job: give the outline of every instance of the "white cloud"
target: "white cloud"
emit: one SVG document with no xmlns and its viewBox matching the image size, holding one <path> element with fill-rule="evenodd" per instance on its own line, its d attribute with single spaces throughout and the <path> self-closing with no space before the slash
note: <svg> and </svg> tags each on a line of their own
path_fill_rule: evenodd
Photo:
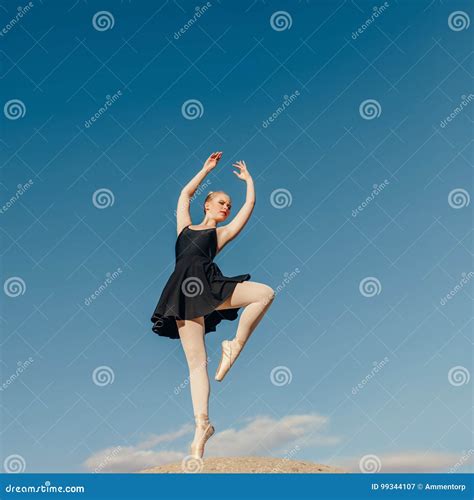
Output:
<svg viewBox="0 0 474 500">
<path fill-rule="evenodd" d="M 216 434 L 205 448 L 210 455 L 215 456 L 267 455 L 270 453 L 292 448 L 301 443 L 301 447 L 308 445 L 308 439 L 313 444 L 332 444 L 339 442 L 338 438 L 318 434 L 327 426 L 328 418 L 317 414 L 305 414 L 301 415 L 290 415 L 277 420 L 267 416 L 253 417 L 243 429 L 230 428 Z"/>
<path fill-rule="evenodd" d="M 381 467 L 378 473 L 397 473 L 401 472 L 422 473 L 448 472 L 460 459 L 462 454 L 416 451 L 406 451 L 398 453 L 385 454 L 369 453 L 375 455 L 380 459 Z M 359 462 L 362 456 L 356 457 L 346 458 L 339 460 L 336 458 L 332 461 L 339 466 L 347 469 L 351 471 L 360 473 Z"/>
<path fill-rule="evenodd" d="M 216 433 L 209 441 L 206 447 L 206 456 L 230 456 L 283 454 L 294 449 L 298 444 L 302 450 L 312 444 L 325 445 L 332 445 L 340 442 L 340 438 L 322 434 L 328 423 L 328 418 L 317 414 L 288 415 L 278 420 L 267 416 L 258 416 L 246 419 L 244 426 L 239 429 L 230 428 L 220 431 L 216 428 Z M 171 444 L 183 436 L 189 434 L 191 440 L 194 427 L 187 423 L 176 431 L 158 435 L 152 435 L 135 446 L 126 446 L 108 447 L 93 454 L 84 463 L 84 467 L 93 472 L 136 472 L 146 468 L 182 460 L 188 453 L 189 449 L 160 449 L 162 444 Z M 297 459 L 297 455 L 290 457 Z"/>
</svg>

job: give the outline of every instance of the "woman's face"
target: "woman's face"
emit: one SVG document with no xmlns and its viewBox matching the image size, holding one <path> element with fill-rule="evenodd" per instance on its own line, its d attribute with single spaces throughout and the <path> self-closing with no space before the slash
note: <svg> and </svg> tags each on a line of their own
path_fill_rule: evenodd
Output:
<svg viewBox="0 0 474 500">
<path fill-rule="evenodd" d="M 231 201 L 229 196 L 223 193 L 217 193 L 213 198 L 206 203 L 208 210 L 207 214 L 214 219 L 219 222 L 225 221 L 230 214 L 231 206 Z"/>
</svg>

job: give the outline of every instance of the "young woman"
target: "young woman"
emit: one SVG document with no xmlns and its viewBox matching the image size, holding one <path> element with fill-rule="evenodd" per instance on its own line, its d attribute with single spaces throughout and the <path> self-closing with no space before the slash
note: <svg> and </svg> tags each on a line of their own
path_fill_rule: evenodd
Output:
<svg viewBox="0 0 474 500">
<path fill-rule="evenodd" d="M 230 197 L 223 191 L 210 192 L 204 202 L 204 217 L 199 225 L 192 225 L 189 209 L 191 199 L 204 178 L 215 168 L 222 156 L 222 152 L 214 152 L 206 161 L 203 167 L 182 190 L 178 200 L 177 213 L 177 238 L 175 248 L 176 264 L 173 272 L 166 283 L 152 317 L 153 331 L 158 335 L 181 340 L 189 369 L 190 385 L 196 428 L 191 448 L 191 456 L 202 458 L 206 441 L 214 434 L 215 430 L 208 417 L 210 386 L 207 368 L 207 357 L 204 334 L 216 330 L 216 326 L 223 320 L 236 320 L 240 308 L 244 308 L 239 320 L 235 338 L 222 341 L 221 359 L 214 380 L 221 381 L 234 363 L 251 334 L 270 306 L 274 298 L 274 290 L 265 284 L 250 281 L 250 273 L 226 278 L 213 260 L 226 244 L 237 236 L 249 220 L 255 204 L 255 194 L 253 181 L 243 160 L 232 165 L 240 170 L 232 172 L 246 183 L 246 201 L 232 221 L 221 227 L 216 226 L 228 219 L 232 206 Z"/>
</svg>

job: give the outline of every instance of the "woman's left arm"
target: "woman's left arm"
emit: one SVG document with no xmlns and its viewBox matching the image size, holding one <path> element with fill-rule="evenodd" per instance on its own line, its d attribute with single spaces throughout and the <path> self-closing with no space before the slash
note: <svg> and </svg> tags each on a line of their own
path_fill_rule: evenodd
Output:
<svg viewBox="0 0 474 500">
<path fill-rule="evenodd" d="M 238 178 L 246 182 L 246 198 L 245 202 L 233 220 L 228 224 L 219 228 L 219 235 L 220 251 L 223 246 L 236 237 L 247 223 L 254 209 L 256 198 L 254 184 L 253 180 L 244 161 L 233 163 L 233 166 L 238 168 L 241 172 L 233 171 L 233 172 Z"/>
</svg>

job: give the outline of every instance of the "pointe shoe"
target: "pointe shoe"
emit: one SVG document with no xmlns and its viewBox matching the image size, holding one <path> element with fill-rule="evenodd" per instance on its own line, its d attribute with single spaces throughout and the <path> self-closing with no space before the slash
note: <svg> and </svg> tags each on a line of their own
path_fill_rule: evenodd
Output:
<svg viewBox="0 0 474 500">
<path fill-rule="evenodd" d="M 190 455 L 196 458 L 202 458 L 204 452 L 204 448 L 205 444 L 210 437 L 214 434 L 215 430 L 209 419 L 207 414 L 199 414 L 195 416 L 196 427 L 201 429 L 203 432 L 201 436 L 197 441 L 193 441 L 190 448 Z"/>
<path fill-rule="evenodd" d="M 235 338 L 232 341 L 224 340 L 221 345 L 222 345 L 222 353 L 220 362 L 215 375 L 215 380 L 222 381 L 225 376 L 239 355 L 245 343 L 239 339 Z M 236 348 L 234 343 L 232 342 L 236 342 L 241 348 Z"/>
</svg>

